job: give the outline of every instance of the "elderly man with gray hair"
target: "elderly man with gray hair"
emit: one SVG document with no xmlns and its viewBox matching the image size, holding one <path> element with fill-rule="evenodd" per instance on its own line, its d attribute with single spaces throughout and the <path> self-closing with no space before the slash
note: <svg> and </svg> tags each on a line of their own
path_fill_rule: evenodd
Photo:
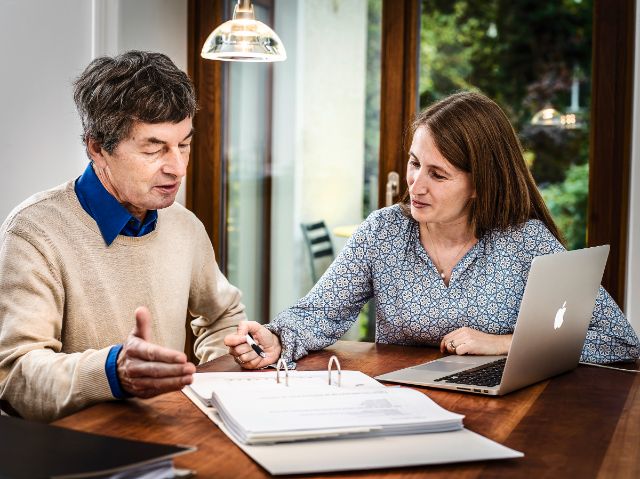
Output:
<svg viewBox="0 0 640 479">
<path fill-rule="evenodd" d="M 188 164 L 196 102 L 193 84 L 164 54 L 133 51 L 118 56 L 95 59 L 75 82 L 74 98 L 83 123 L 83 139 L 90 162 L 81 177 L 31 197 L 12 211 L 0 229 L 0 407 L 9 413 L 47 422 L 101 401 L 133 397 L 147 398 L 191 384 L 195 368 L 183 352 L 186 337 L 185 320 L 190 314 L 197 358 L 203 362 L 227 353 L 223 340 L 245 317 L 239 291 L 228 282 L 217 266 L 212 245 L 201 222 L 193 214 L 174 201 Z"/>
</svg>

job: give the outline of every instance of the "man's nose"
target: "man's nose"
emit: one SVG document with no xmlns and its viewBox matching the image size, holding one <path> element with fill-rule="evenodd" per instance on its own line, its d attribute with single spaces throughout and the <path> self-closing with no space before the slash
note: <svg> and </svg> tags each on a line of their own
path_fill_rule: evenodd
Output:
<svg viewBox="0 0 640 479">
<path fill-rule="evenodd" d="M 181 178 L 185 176 L 187 171 L 188 161 L 188 155 L 183 155 L 178 146 L 175 148 L 171 148 L 167 154 L 165 160 L 166 160 L 164 165 L 163 172 Z"/>
</svg>

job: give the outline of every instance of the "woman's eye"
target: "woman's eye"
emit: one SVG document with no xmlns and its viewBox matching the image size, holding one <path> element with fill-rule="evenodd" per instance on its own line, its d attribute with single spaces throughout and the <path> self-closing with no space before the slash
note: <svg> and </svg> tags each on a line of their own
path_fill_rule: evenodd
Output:
<svg viewBox="0 0 640 479">
<path fill-rule="evenodd" d="M 445 179 L 445 177 L 441 175 L 436 172 L 431 172 L 432 177 L 433 177 L 438 180 Z"/>
</svg>

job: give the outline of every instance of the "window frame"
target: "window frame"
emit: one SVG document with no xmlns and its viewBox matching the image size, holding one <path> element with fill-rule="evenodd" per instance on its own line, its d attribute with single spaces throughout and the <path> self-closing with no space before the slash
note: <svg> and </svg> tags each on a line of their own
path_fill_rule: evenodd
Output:
<svg viewBox="0 0 640 479">
<path fill-rule="evenodd" d="M 612 247 L 602 283 L 619 305 L 624 306 L 627 262 L 627 241 L 631 155 L 635 18 L 635 0 L 595 1 L 593 19 L 592 99 L 590 145 L 587 244 L 591 246 L 608 243 Z M 222 157 L 224 136 L 223 116 L 225 81 L 220 62 L 203 61 L 199 55 L 201 46 L 212 29 L 223 21 L 226 0 L 189 0 L 188 31 L 188 72 L 194 82 L 200 103 L 200 110 L 194 121 L 197 133 L 194 137 L 187 181 L 187 205 L 202 221 L 221 260 L 221 267 L 224 272 L 225 232 L 226 173 Z M 417 78 L 420 4 L 419 0 L 383 0 L 382 36 L 379 201 L 384 201 L 386 178 L 389 171 L 396 171 L 404 178 L 408 126 L 417 109 Z M 406 187 L 401 179 L 401 196 Z"/>
</svg>

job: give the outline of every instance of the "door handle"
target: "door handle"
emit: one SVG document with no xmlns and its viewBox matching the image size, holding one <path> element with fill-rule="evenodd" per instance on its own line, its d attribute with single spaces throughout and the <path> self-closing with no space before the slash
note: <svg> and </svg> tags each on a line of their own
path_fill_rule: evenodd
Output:
<svg viewBox="0 0 640 479">
<path fill-rule="evenodd" d="M 399 193 L 399 182 L 400 178 L 398 173 L 394 171 L 388 172 L 386 187 L 386 191 L 385 206 L 389 206 L 393 205 L 394 196 L 397 196 Z"/>
</svg>

